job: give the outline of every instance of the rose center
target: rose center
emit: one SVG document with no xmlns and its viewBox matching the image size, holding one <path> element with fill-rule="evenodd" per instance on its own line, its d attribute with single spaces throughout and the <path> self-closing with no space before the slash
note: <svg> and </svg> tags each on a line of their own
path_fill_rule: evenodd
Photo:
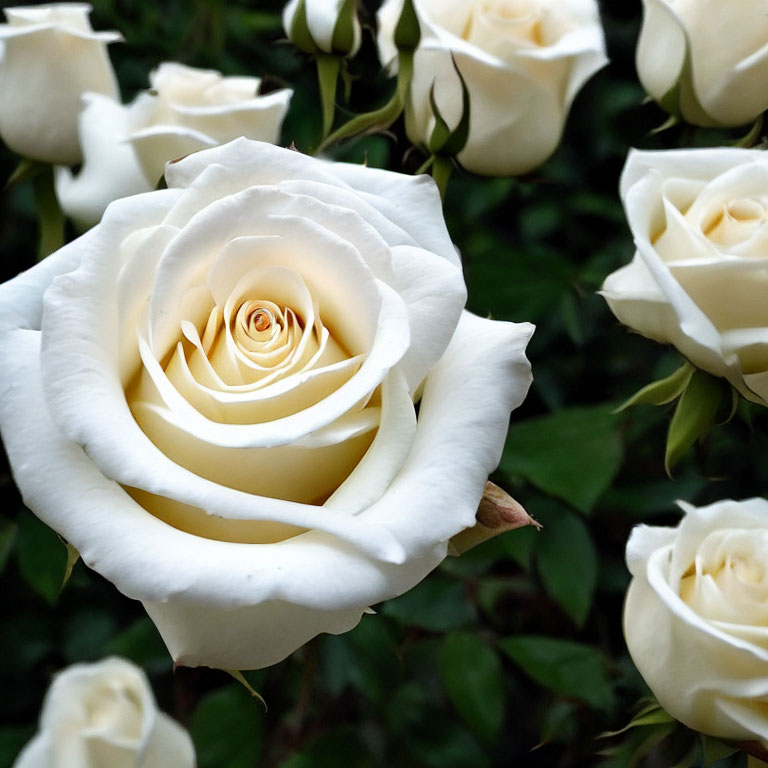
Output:
<svg viewBox="0 0 768 768">
<path fill-rule="evenodd" d="M 256 342 L 263 342 L 271 340 L 281 332 L 285 325 L 285 319 L 284 314 L 275 304 L 262 301 L 247 301 L 242 304 L 237 312 L 235 321 L 249 339 Z"/>
<path fill-rule="evenodd" d="M 527 0 L 486 0 L 475 5 L 462 34 L 464 39 L 484 49 L 494 48 L 488 36 L 507 38 L 528 45 L 542 46 L 547 44 L 542 26 L 544 13 L 537 3 Z"/>
<path fill-rule="evenodd" d="M 704 223 L 703 230 L 704 235 L 711 241 L 719 245 L 730 246 L 746 241 L 759 229 L 766 223 L 766 212 L 765 205 L 759 200 L 747 198 L 730 202 L 717 211 Z"/>
</svg>

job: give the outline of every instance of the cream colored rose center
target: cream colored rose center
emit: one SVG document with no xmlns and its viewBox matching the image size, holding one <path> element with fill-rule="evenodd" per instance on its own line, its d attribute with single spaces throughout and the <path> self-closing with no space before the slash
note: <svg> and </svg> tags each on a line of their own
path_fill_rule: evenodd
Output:
<svg viewBox="0 0 768 768">
<path fill-rule="evenodd" d="M 768 555 L 768 536 L 763 532 L 734 529 L 716 531 L 709 535 L 700 546 L 693 563 L 681 580 L 679 589 L 681 598 L 701 617 L 712 620 L 751 625 L 765 625 L 768 621 L 768 572 L 766 559 Z"/>
<path fill-rule="evenodd" d="M 748 198 L 729 202 L 711 213 L 704 223 L 702 229 L 705 236 L 714 243 L 720 246 L 732 246 L 750 239 L 766 223 L 766 210 L 764 202 L 758 199 Z M 755 258 L 768 258 L 768 254 L 758 250 L 747 250 L 744 255 Z"/>
<path fill-rule="evenodd" d="M 362 458 L 375 436 L 379 415 L 378 392 L 362 402 L 350 403 L 351 414 L 357 418 L 355 429 L 329 426 L 327 436 L 314 434 L 308 444 L 283 443 L 278 425 L 267 442 L 227 446 L 225 438 L 215 437 L 217 424 L 237 428 L 264 425 L 297 415 L 338 391 L 359 370 L 364 355 L 352 356 L 323 323 L 319 307 L 299 275 L 282 268 L 271 267 L 249 273 L 236 283 L 225 303 L 195 311 L 180 321 L 179 339 L 157 366 L 145 364 L 125 393 L 137 424 L 164 454 L 186 469 L 217 484 L 251 494 L 320 506 L 343 482 Z M 182 530 L 213 539 L 258 543 L 280 541 L 303 530 L 278 522 L 219 518 L 182 502 L 141 490 L 129 489 L 134 499 L 160 519 Z M 191 418 L 203 417 L 211 423 L 211 439 L 184 430 L 190 407 L 196 412 Z M 163 393 L 163 387 L 182 402 L 180 410 Z"/>
<path fill-rule="evenodd" d="M 141 736 L 142 717 L 140 700 L 133 690 L 125 686 L 113 684 L 98 687 L 88 692 L 84 699 L 86 721 L 83 725 L 86 733 L 93 733 L 119 739 L 123 742 L 138 742 Z"/>
<path fill-rule="evenodd" d="M 484 0 L 475 4 L 461 36 L 467 41 L 492 52 L 500 37 L 527 46 L 541 46 L 549 44 L 544 24 L 545 10 L 530 0 Z"/>
</svg>

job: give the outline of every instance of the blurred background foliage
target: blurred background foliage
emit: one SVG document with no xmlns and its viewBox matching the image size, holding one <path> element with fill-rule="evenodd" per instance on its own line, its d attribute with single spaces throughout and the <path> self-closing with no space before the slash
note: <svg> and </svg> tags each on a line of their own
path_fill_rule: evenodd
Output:
<svg viewBox="0 0 768 768">
<path fill-rule="evenodd" d="M 53 672 L 68 664 L 118 653 L 144 666 L 162 707 L 191 729 L 201 768 L 380 766 L 452 768 L 605 766 L 742 765 L 744 759 L 665 722 L 606 738 L 600 734 L 626 725 L 647 690 L 626 653 L 621 631 L 622 600 L 629 578 L 623 562 L 624 543 L 633 524 L 676 524 L 676 498 L 698 503 L 759 495 L 768 487 L 765 464 L 756 460 L 767 442 L 758 412 L 742 405 L 738 417 L 686 456 L 669 480 L 662 461 L 670 408 L 639 406 L 616 415 L 615 407 L 645 384 L 679 367 L 678 355 L 618 326 L 597 291 L 606 275 L 631 259 L 633 249 L 616 190 L 627 149 L 733 143 L 739 134 L 676 128 L 653 134 L 666 117 L 647 101 L 634 73 L 634 50 L 641 18 L 640 0 L 603 0 L 601 7 L 611 62 L 576 98 L 560 149 L 547 164 L 523 179 L 486 179 L 455 172 L 449 184 L 445 210 L 450 231 L 463 256 L 472 310 L 484 316 L 538 324 L 529 349 L 535 380 L 527 402 L 514 414 L 507 446 L 495 480 L 514 495 L 543 526 L 506 534 L 444 564 L 414 590 L 382 606 L 346 636 L 322 636 L 271 669 L 245 675 L 267 702 L 268 710 L 223 671 L 173 668 L 161 639 L 140 606 L 78 562 L 66 587 L 59 591 L 68 558 L 60 540 L 22 506 L 6 465 L 1 470 L 0 554 L 2 630 L 0 637 L 0 768 L 7 767 L 34 730 L 43 695 Z M 93 27 L 121 30 L 127 42 L 110 47 L 126 101 L 148 84 L 148 72 L 164 60 L 264 77 L 265 90 L 289 85 L 296 90 L 282 140 L 310 152 L 320 137 L 320 111 L 313 64 L 283 40 L 279 2 L 234 0 L 94 0 Z M 6 279 L 34 262 L 36 233 L 31 188 L 23 184 L 4 191 L 0 211 L 1 278 Z M 377 3 L 365 0 L 363 12 L 369 23 L 362 51 L 350 64 L 353 97 L 341 108 L 360 112 L 384 103 L 393 85 L 379 69 L 370 29 Z M 333 151 L 337 158 L 412 172 L 424 159 L 410 149 L 399 124 L 389 134 L 355 140 Z M 2 149 L 0 172 L 8 178 L 16 160 Z"/>
</svg>

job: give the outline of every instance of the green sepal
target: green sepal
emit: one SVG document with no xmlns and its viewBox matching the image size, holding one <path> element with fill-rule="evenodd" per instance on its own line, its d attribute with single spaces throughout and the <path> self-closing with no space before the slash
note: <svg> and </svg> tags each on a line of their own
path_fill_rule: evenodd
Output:
<svg viewBox="0 0 768 768">
<path fill-rule="evenodd" d="M 665 468 L 667 473 L 671 478 L 671 470 L 694 443 L 704 439 L 715 422 L 718 411 L 728 392 L 726 383 L 700 370 L 696 370 L 691 377 L 689 382 L 679 399 L 669 427 L 665 456 Z"/>
<path fill-rule="evenodd" d="M 33 178 L 42 172 L 48 166 L 45 163 L 27 158 L 22 158 L 8 179 L 4 187 L 4 191 L 17 184 Z"/>
<path fill-rule="evenodd" d="M 738 752 L 738 747 L 733 744 L 711 736 L 700 734 L 700 742 L 704 768 L 709 768 L 712 764 L 717 762 Z"/>
<path fill-rule="evenodd" d="M 420 25 L 413 4 L 413 0 L 405 0 L 399 19 L 395 28 L 394 38 L 394 42 L 399 51 L 415 51 L 419 44 L 421 36 Z"/>
<path fill-rule="evenodd" d="M 695 369 L 687 360 L 682 366 L 669 376 L 646 385 L 615 409 L 614 413 L 618 413 L 634 405 L 642 404 L 659 405 L 667 404 L 679 397 L 688 385 Z"/>
<path fill-rule="evenodd" d="M 66 548 L 67 554 L 67 558 L 61 585 L 60 592 L 65 588 L 69 581 L 74 567 L 80 558 L 79 552 L 75 548 L 74 546 L 60 536 L 59 537 Z"/>
<path fill-rule="evenodd" d="M 627 725 L 615 731 L 607 731 L 598 735 L 598 738 L 612 738 L 622 734 L 636 727 L 648 726 L 667 725 L 676 722 L 674 718 L 665 711 L 655 699 L 642 707 Z"/>
<path fill-rule="evenodd" d="M 348 56 L 353 53 L 355 46 L 355 27 L 357 8 L 357 0 L 345 0 L 339 10 L 339 15 L 332 35 L 331 46 L 332 52 L 344 56 Z"/>
<path fill-rule="evenodd" d="M 470 120 L 470 95 L 464 78 L 459 69 L 454 57 L 452 55 L 452 63 L 460 82 L 462 91 L 462 115 L 456 127 L 451 130 L 440 112 L 435 99 L 435 80 L 430 90 L 430 103 L 435 119 L 435 125 L 427 145 L 428 150 L 432 153 L 448 156 L 455 156 L 463 149 L 469 136 Z"/>
<path fill-rule="evenodd" d="M 288 35 L 292 43 L 298 48 L 306 53 L 317 54 L 320 50 L 312 37 L 307 20 L 305 0 L 299 0 L 297 8 L 291 23 Z"/>
<path fill-rule="evenodd" d="M 263 706 L 266 712 L 268 708 L 265 699 L 256 691 L 239 670 L 223 670 L 238 682 L 249 692 L 251 696 L 258 699 Z"/>
</svg>

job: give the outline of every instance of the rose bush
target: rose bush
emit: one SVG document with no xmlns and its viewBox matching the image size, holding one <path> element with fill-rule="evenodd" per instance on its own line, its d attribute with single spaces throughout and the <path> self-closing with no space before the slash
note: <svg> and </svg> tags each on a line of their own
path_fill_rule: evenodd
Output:
<svg viewBox="0 0 768 768">
<path fill-rule="evenodd" d="M 82 107 L 81 98 L 85 92 L 96 92 L 116 99 L 120 92 L 106 49 L 107 43 L 123 39 L 117 32 L 93 32 L 88 19 L 91 6 L 82 2 L 29 7 L 10 7 L 3 9 L 8 23 L 0 25 L 0 43 L 3 47 L 0 59 L 0 136 L 10 149 L 21 155 L 48 163 L 75 164 L 81 160 L 77 121 Z"/>
<path fill-rule="evenodd" d="M 717 0 L 703 0 L 679 2 L 675 0 L 643 0 L 644 16 L 636 56 L 637 71 L 641 82 L 649 94 L 671 112 L 680 114 L 689 123 L 706 126 L 717 125 L 730 126 L 741 125 L 757 118 L 768 106 L 765 84 L 768 77 L 768 17 L 760 0 L 740 0 L 734 3 L 723 4 Z"/>
<path fill-rule="evenodd" d="M 150 74 L 151 90 L 140 93 L 130 105 L 125 106 L 110 98 L 93 93 L 84 95 L 85 106 L 79 119 L 79 135 L 84 157 L 83 167 L 76 177 L 67 167 L 58 167 L 56 175 L 56 193 L 63 210 L 82 226 L 91 226 L 99 221 L 107 205 L 117 198 L 153 190 L 162 176 L 166 163 L 195 151 L 225 143 L 241 136 L 248 138 L 275 143 L 279 140 L 282 123 L 289 106 L 292 90 L 283 89 L 264 95 L 257 95 L 261 80 L 253 77 L 224 77 L 218 72 L 165 62 Z"/>
<path fill-rule="evenodd" d="M 12 768 L 51 768 L 56 765 L 73 768 L 195 768 L 194 748 L 188 734 L 179 724 L 157 709 L 153 693 L 142 670 L 131 663 L 119 658 L 109 658 L 97 663 L 72 665 L 57 675 L 46 695 L 40 719 L 39 731 L 18 756 Z"/>
<path fill-rule="evenodd" d="M 419 145 L 428 145 L 436 123 L 430 96 L 434 86 L 434 101 L 442 118 L 454 129 L 462 118 L 462 90 L 457 68 L 469 89 L 470 130 L 467 142 L 457 159 L 471 172 L 494 176 L 518 175 L 543 163 L 558 146 L 566 116 L 578 91 L 591 76 L 607 62 L 597 3 L 590 0 L 464 0 L 447 4 L 438 0 L 413 0 L 421 35 L 415 55 L 406 126 L 410 140 Z M 385 0 L 378 14 L 379 27 L 378 42 L 381 61 L 392 68 L 397 64 L 395 32 L 404 0 Z"/>
<path fill-rule="evenodd" d="M 637 250 L 631 263 L 608 276 L 601 290 L 611 309 L 621 322 L 651 339 L 672 344 L 697 367 L 728 380 L 744 397 L 764 405 L 768 400 L 768 306 L 765 299 L 768 280 L 767 220 L 768 202 L 768 164 L 762 151 L 738 149 L 706 149 L 657 152 L 631 152 L 621 179 L 621 195 Z"/>
<path fill-rule="evenodd" d="M 463 311 L 465 289 L 459 258 L 445 228 L 438 191 L 431 179 L 318 160 L 266 144 L 239 140 L 168 165 L 168 188 L 114 202 L 97 227 L 0 289 L 0 349 L 4 358 L 0 422 L 14 473 L 28 506 L 77 548 L 85 562 L 145 606 L 178 663 L 235 669 L 262 667 L 278 661 L 320 632 L 340 633 L 354 627 L 367 607 L 412 588 L 445 557 L 449 537 L 472 525 L 485 480 L 500 458 L 510 410 L 522 401 L 531 379 L 524 351 L 533 326 L 485 320 Z"/>
<path fill-rule="evenodd" d="M 680 504 L 687 513 L 677 528 L 635 527 L 627 545 L 627 563 L 633 577 L 627 595 L 624 614 L 624 634 L 633 660 L 659 702 L 673 716 L 693 729 L 715 736 L 739 740 L 758 740 L 768 745 L 768 719 L 765 708 L 768 689 L 768 501 L 753 499 L 741 502 L 722 501 L 700 509 Z"/>
</svg>

